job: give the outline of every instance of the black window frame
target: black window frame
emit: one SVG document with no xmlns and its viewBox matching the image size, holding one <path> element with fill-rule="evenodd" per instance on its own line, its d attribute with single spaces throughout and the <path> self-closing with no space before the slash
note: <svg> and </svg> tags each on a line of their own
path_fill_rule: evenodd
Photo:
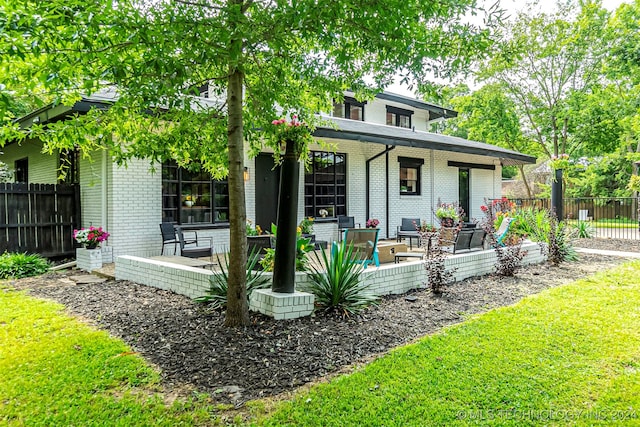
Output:
<svg viewBox="0 0 640 427">
<path fill-rule="evenodd" d="M 29 170 L 28 163 L 28 157 L 23 157 L 25 158 L 18 159 L 14 161 L 14 179 L 16 183 L 28 183 L 28 168 Z"/>
<path fill-rule="evenodd" d="M 417 196 L 421 196 L 421 170 L 424 163 L 424 159 L 403 157 L 398 157 L 399 167 L 399 195 Z M 416 191 L 403 190 L 403 181 L 409 181 L 402 179 L 402 169 L 416 169 Z"/>
<path fill-rule="evenodd" d="M 412 116 L 414 113 L 414 111 L 387 105 L 386 108 L 387 117 L 386 120 L 386 124 L 392 126 L 407 128 L 412 129 Z M 407 117 L 409 120 L 409 127 L 400 126 L 400 121 L 401 117 Z M 392 114 L 393 118 L 392 123 L 389 123 L 389 115 Z"/>
<path fill-rule="evenodd" d="M 210 174 L 203 170 L 195 172 L 179 167 L 175 161 L 165 161 L 162 165 L 162 221 L 178 224 L 229 224 L 229 192 L 227 180 L 214 180 Z M 199 194 L 194 197 L 193 193 L 184 191 L 188 185 L 195 186 L 209 186 L 208 199 L 206 201 L 207 193 Z M 198 173 L 209 179 L 189 179 L 189 175 Z M 209 214 L 209 220 L 196 220 L 200 213 L 205 218 Z M 187 195 L 191 202 L 191 206 L 187 206 Z M 197 207 L 199 210 L 191 211 Z M 189 221 L 190 217 L 194 221 Z"/>
<path fill-rule="evenodd" d="M 310 151 L 311 165 L 310 169 L 305 171 L 304 188 L 304 207 L 305 217 L 321 217 L 320 210 L 324 209 L 328 210 L 326 218 L 336 218 L 347 214 L 347 154 L 322 151 Z M 332 172 L 320 171 L 316 166 L 317 159 L 333 159 L 333 163 L 326 167 L 332 168 Z M 342 157 L 340 172 L 336 166 L 336 157 Z"/>
<path fill-rule="evenodd" d="M 341 118 L 349 119 L 352 120 L 356 120 L 351 118 L 351 108 L 352 106 L 356 107 L 360 107 L 362 110 L 361 119 L 358 121 L 365 121 L 365 105 L 368 103 L 365 101 L 361 102 L 356 100 L 355 98 L 349 97 L 344 97 L 344 101 L 341 103 L 334 102 L 334 117 L 335 115 L 335 107 L 339 105 L 343 106 L 343 114 Z"/>
</svg>

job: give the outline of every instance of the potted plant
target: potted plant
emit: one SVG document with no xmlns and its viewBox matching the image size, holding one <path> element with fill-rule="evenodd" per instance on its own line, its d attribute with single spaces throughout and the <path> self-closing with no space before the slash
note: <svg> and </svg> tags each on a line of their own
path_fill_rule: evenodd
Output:
<svg viewBox="0 0 640 427">
<path fill-rule="evenodd" d="M 81 244 L 88 249 L 95 249 L 103 242 L 107 240 L 110 234 L 104 230 L 100 227 L 89 226 L 89 229 L 82 228 L 79 230 L 74 230 L 74 237 L 77 242 Z"/>
<path fill-rule="evenodd" d="M 377 228 L 379 224 L 379 220 L 374 218 L 373 218 L 366 220 L 366 228 Z"/>
<path fill-rule="evenodd" d="M 299 233 L 301 233 L 303 237 L 313 237 L 313 232 L 314 218 L 312 217 L 305 217 L 298 225 Z"/>
<path fill-rule="evenodd" d="M 439 220 L 442 227 L 453 227 L 455 223 L 461 218 L 458 211 L 458 207 L 452 203 L 442 203 L 444 204 L 439 204 L 435 212 L 436 216 Z"/>
</svg>

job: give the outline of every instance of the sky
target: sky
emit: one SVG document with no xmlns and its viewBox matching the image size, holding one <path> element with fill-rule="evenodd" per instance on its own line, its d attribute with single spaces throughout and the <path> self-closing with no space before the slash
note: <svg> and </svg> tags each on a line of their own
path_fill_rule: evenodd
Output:
<svg viewBox="0 0 640 427">
<path fill-rule="evenodd" d="M 527 2 L 520 0 L 499 0 L 500 6 L 501 8 L 506 10 L 508 15 L 515 15 L 516 13 L 525 9 Z M 397 81 L 386 89 L 390 92 L 407 96 L 415 97 L 415 93 L 411 92 L 407 87 L 399 84 L 399 79 L 395 79 Z M 539 9 L 545 12 L 553 13 L 556 9 L 556 0 L 538 0 Z M 619 7 L 623 3 L 629 3 L 631 0 L 602 0 L 602 6 L 608 10 L 613 11 Z M 488 8 L 495 3 L 496 0 L 478 0 L 478 3 Z"/>
</svg>

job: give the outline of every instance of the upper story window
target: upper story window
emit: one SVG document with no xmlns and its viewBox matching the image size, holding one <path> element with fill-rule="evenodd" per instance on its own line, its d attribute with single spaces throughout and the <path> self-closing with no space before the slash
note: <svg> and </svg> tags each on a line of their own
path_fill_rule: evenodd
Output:
<svg viewBox="0 0 640 427">
<path fill-rule="evenodd" d="M 387 106 L 386 121 L 386 125 L 407 128 L 411 128 L 412 126 L 411 116 L 412 116 L 414 112 L 410 110 L 407 110 L 391 106 Z"/>
<path fill-rule="evenodd" d="M 424 159 L 401 157 L 397 157 L 400 164 L 400 195 L 421 195 L 421 168 L 424 163 Z"/>
<path fill-rule="evenodd" d="M 343 103 L 334 102 L 334 110 L 333 115 L 334 117 L 345 118 L 353 120 L 364 121 L 364 107 L 367 102 L 360 102 L 350 97 L 345 97 Z"/>
<path fill-rule="evenodd" d="M 209 85 L 210 84 L 206 83 L 199 87 L 199 89 L 200 97 L 207 98 L 209 98 Z"/>
<path fill-rule="evenodd" d="M 226 180 L 221 181 L 213 180 L 208 172 L 203 170 L 194 172 L 178 167 L 175 162 L 164 162 L 162 168 L 162 221 L 181 224 L 192 223 L 227 223 L 229 211 L 229 197 L 228 184 Z"/>
</svg>

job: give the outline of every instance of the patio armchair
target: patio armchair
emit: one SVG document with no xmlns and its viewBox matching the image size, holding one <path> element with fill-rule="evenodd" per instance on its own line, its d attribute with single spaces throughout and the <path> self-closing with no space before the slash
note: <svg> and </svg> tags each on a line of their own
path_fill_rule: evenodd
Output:
<svg viewBox="0 0 640 427">
<path fill-rule="evenodd" d="M 421 224 L 421 220 L 418 218 L 402 218 L 401 225 L 397 227 L 396 240 L 397 242 L 401 242 L 403 238 L 409 238 L 409 244 L 411 250 L 412 248 L 412 239 L 415 238 L 419 240 L 420 236 L 417 227 Z"/>
<path fill-rule="evenodd" d="M 499 228 L 494 234 L 496 242 L 496 246 L 505 246 L 504 240 L 508 233 L 511 225 L 515 218 L 505 217 L 502 221 Z"/>
<path fill-rule="evenodd" d="M 181 250 L 181 256 L 193 258 L 209 257 L 212 264 L 213 264 L 213 238 L 209 237 L 201 237 L 194 242 L 190 243 L 186 242 L 182 229 L 180 227 L 176 227 L 176 232 Z M 201 241 L 206 241 L 207 245 L 201 245 Z"/>
<path fill-rule="evenodd" d="M 451 252 L 454 254 L 459 251 L 464 251 L 483 250 L 486 232 L 483 228 L 465 228 L 461 229 L 451 228 L 441 228 L 440 235 L 440 243 L 441 247 L 450 247 Z"/>
<path fill-rule="evenodd" d="M 377 268 L 380 265 L 377 246 L 380 229 L 376 228 L 349 228 L 344 231 L 344 241 L 348 244 L 352 244 L 354 248 L 354 253 L 356 253 L 358 258 L 356 262 L 364 264 L 363 265 L 365 269 L 369 264 L 374 263 Z"/>
<path fill-rule="evenodd" d="M 163 242 L 162 244 L 161 255 L 164 255 L 164 247 L 167 245 L 174 244 L 174 256 L 177 252 L 177 245 L 179 242 L 174 224 L 169 222 L 164 222 L 160 224 L 160 228 Z M 189 233 L 193 233 L 193 236 L 185 236 L 185 244 L 192 244 L 197 242 L 197 231 L 189 231 Z"/>
</svg>

